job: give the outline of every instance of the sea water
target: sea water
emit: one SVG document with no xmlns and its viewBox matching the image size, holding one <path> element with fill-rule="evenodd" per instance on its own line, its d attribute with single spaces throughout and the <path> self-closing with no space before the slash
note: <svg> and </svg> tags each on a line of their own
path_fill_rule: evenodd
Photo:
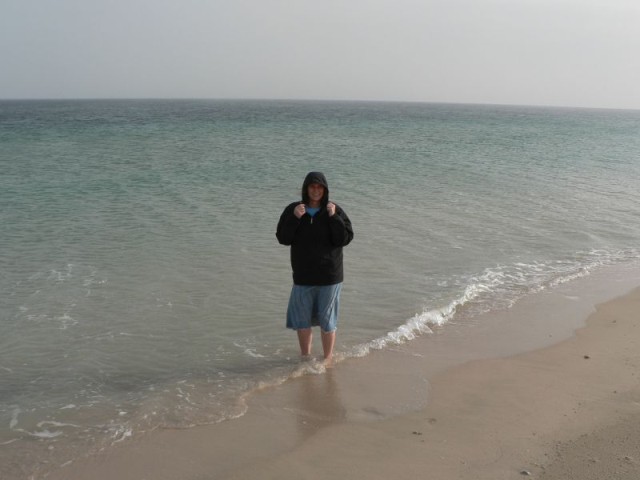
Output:
<svg viewBox="0 0 640 480">
<path fill-rule="evenodd" d="M 484 313 L 509 307 L 526 295 L 569 282 L 603 268 L 635 262 L 640 258 L 640 112 L 530 107 L 395 103 L 267 101 L 2 101 L 0 106 L 0 476 L 10 478 L 44 475 L 48 469 L 159 427 L 185 428 L 232 419 L 245 413 L 245 398 L 254 388 L 281 383 L 302 372 L 294 333 L 285 330 L 284 317 L 291 281 L 288 249 L 276 243 L 275 227 L 283 207 L 299 198 L 302 181 L 308 170 L 323 170 L 329 181 L 331 199 L 345 209 L 353 223 L 356 238 L 345 250 L 345 277 L 336 350 L 339 358 L 364 357 L 373 349 L 385 349 Z"/>
</svg>

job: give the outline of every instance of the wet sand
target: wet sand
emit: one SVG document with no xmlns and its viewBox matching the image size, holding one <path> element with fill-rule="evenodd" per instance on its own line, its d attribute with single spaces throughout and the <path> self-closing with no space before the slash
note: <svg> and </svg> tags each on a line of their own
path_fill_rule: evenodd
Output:
<svg viewBox="0 0 640 480">
<path fill-rule="evenodd" d="M 247 397 L 249 408 L 244 417 L 214 425 L 182 430 L 157 430 L 132 439 L 91 458 L 81 459 L 54 471 L 48 479 L 151 479 L 158 480 L 249 479 L 408 479 L 421 478 L 438 480 L 539 478 L 547 480 L 640 479 L 640 347 L 640 288 L 596 306 L 595 313 L 591 300 L 611 296 L 611 289 L 628 292 L 628 281 L 599 282 L 593 278 L 590 282 L 591 295 L 576 297 L 566 288 L 531 296 L 504 312 L 495 312 L 475 324 L 457 328 L 450 326 L 398 348 L 339 363 L 322 375 L 306 375 Z M 537 322 L 526 321 L 531 314 Z"/>
</svg>

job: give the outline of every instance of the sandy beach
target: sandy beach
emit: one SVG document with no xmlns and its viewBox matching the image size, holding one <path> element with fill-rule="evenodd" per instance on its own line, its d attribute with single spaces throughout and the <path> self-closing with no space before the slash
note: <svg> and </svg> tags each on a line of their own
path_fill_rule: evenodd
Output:
<svg viewBox="0 0 640 480">
<path fill-rule="evenodd" d="M 640 479 L 640 287 L 630 291 L 623 282 L 612 285 L 622 295 L 594 307 L 563 292 L 545 293 L 534 297 L 501 314 L 492 314 L 493 326 L 484 323 L 482 328 L 467 328 L 459 339 L 447 333 L 435 333 L 392 351 L 376 352 L 363 359 L 348 359 L 321 375 L 305 375 L 276 387 L 269 387 L 248 397 L 249 411 L 240 418 L 216 425 L 180 430 L 155 430 L 92 457 L 78 460 L 51 473 L 49 479 L 165 479 L 169 480 L 238 479 L 408 479 L 421 478 L 438 480 L 539 478 L 547 480 Z M 530 332 L 518 325 L 519 341 L 515 341 L 505 322 L 519 315 L 545 315 Z M 512 337 L 508 343 L 494 333 L 499 331 Z"/>
</svg>

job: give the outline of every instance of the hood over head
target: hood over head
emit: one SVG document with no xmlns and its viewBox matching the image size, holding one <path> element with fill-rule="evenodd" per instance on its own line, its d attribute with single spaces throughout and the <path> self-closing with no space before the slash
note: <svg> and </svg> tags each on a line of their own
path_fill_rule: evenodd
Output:
<svg viewBox="0 0 640 480">
<path fill-rule="evenodd" d="M 328 183 L 324 174 L 320 172 L 309 172 L 305 178 L 302 188 L 302 199 L 305 204 L 309 203 L 308 191 L 308 186 L 315 183 L 322 185 L 325 189 L 325 192 L 321 202 L 324 207 L 328 202 L 329 194 L 329 190 Z"/>
</svg>

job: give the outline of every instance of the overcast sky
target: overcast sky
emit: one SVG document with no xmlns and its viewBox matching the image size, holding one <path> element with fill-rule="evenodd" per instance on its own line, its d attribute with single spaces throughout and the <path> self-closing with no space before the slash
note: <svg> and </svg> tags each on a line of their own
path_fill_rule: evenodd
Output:
<svg viewBox="0 0 640 480">
<path fill-rule="evenodd" d="M 39 0 L 0 0 L 0 98 L 262 98 L 368 100 L 545 105 L 640 109 L 640 0 Z"/>
</svg>

